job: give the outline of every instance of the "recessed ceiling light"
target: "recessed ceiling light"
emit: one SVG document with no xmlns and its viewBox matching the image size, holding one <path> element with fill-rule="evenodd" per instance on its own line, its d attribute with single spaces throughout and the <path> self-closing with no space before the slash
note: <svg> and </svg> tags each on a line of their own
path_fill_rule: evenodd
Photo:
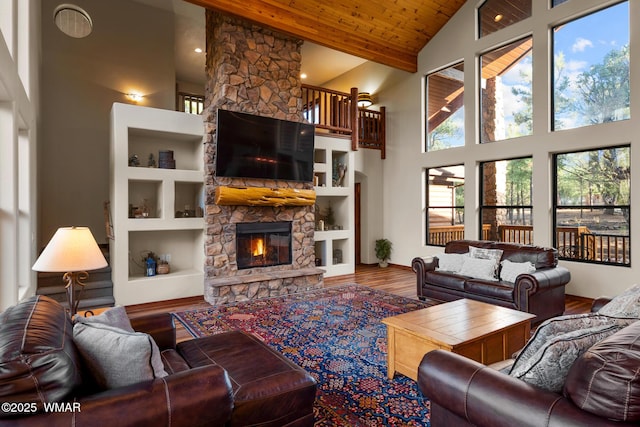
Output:
<svg viewBox="0 0 640 427">
<path fill-rule="evenodd" d="M 198 53 L 202 53 L 204 51 L 200 48 L 196 48 L 195 47 L 194 52 Z"/>
<path fill-rule="evenodd" d="M 494 18 L 494 22 L 498 22 L 502 20 L 503 19 L 503 15 L 501 14 L 497 14 Z"/>
<path fill-rule="evenodd" d="M 83 38 L 89 35 L 92 31 L 92 21 L 88 13 L 78 6 L 70 4 L 62 4 L 54 9 L 54 20 L 55 24 L 62 32 L 71 37 L 76 38 Z"/>
<path fill-rule="evenodd" d="M 307 78 L 307 74 L 305 73 L 301 73 L 300 76 L 301 79 L 305 79 Z"/>
</svg>

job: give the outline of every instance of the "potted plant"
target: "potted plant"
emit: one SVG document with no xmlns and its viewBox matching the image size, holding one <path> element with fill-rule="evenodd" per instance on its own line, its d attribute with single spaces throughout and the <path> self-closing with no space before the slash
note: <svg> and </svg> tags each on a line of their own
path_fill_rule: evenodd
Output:
<svg viewBox="0 0 640 427">
<path fill-rule="evenodd" d="M 392 243 L 388 239 L 382 238 L 384 239 L 379 239 L 375 241 L 375 254 L 379 261 L 379 267 L 387 267 L 388 265 L 387 261 L 390 257 L 392 249 Z"/>
</svg>

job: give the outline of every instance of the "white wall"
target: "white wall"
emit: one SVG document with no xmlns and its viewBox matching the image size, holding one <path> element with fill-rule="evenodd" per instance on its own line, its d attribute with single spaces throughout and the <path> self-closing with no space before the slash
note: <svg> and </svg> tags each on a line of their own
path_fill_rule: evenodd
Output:
<svg viewBox="0 0 640 427">
<path fill-rule="evenodd" d="M 100 244 L 106 241 L 103 210 L 103 202 L 109 199 L 109 115 L 113 102 L 132 102 L 124 95 L 135 91 L 145 95 L 140 105 L 169 109 L 175 109 L 174 22 L 173 13 L 127 0 L 73 0 L 75 4 L 87 11 L 93 20 L 94 30 L 87 38 L 75 39 L 65 35 L 53 24 L 53 11 L 61 2 L 57 0 L 42 0 L 42 80 L 41 90 L 42 106 L 41 141 L 38 159 L 39 173 L 39 247 L 46 244 L 57 228 L 63 226 L 80 225 L 89 227 Z"/>
<path fill-rule="evenodd" d="M 414 256 L 424 256 L 442 251 L 442 247 L 429 247 L 424 244 L 425 228 L 424 172 L 426 168 L 464 163 L 466 168 L 465 197 L 465 226 L 467 238 L 477 238 L 478 220 L 478 162 L 524 156 L 533 156 L 534 206 L 533 210 L 534 240 L 537 245 L 551 246 L 553 233 L 551 205 L 552 193 L 551 159 L 552 153 L 631 143 L 632 201 L 640 200 L 640 176 L 640 122 L 636 117 L 640 112 L 640 84 L 631 84 L 631 120 L 557 132 L 549 132 L 550 102 L 550 71 L 548 46 L 552 46 L 549 30 L 553 25 L 617 1 L 587 0 L 574 0 L 548 11 L 546 2 L 533 0 L 533 17 L 479 40 L 475 38 L 475 8 L 480 2 L 467 2 L 442 30 L 432 39 L 419 55 L 418 72 L 408 77 L 404 81 L 379 95 L 379 103 L 387 106 L 387 159 L 383 161 L 384 185 L 383 205 L 384 235 L 394 243 L 394 263 L 408 265 Z M 533 135 L 512 140 L 479 145 L 477 141 L 478 118 L 477 54 L 513 40 L 532 33 L 534 42 L 533 54 L 534 128 Z M 428 153 L 423 152 L 424 75 L 462 60 L 465 66 L 465 128 L 466 142 L 464 147 Z M 617 267 L 571 262 L 562 262 L 573 274 L 566 293 L 589 297 L 618 294 L 635 282 L 640 268 L 640 239 L 632 233 L 631 245 L 632 267 Z M 640 2 L 632 0 L 629 4 L 631 21 L 631 70 L 640 69 Z M 640 228 L 640 209 L 631 209 L 631 230 Z"/>
</svg>

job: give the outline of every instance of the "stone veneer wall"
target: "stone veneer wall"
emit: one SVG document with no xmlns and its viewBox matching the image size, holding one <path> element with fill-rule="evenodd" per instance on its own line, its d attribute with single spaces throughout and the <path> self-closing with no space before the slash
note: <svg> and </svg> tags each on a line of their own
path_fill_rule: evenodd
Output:
<svg viewBox="0 0 640 427">
<path fill-rule="evenodd" d="M 315 268 L 314 226 L 315 220 L 313 207 L 279 207 L 219 206 L 214 203 L 215 188 L 220 185 L 312 189 L 312 183 L 252 179 L 220 178 L 215 177 L 216 133 L 217 109 L 223 109 L 295 121 L 303 121 L 300 74 L 302 41 L 241 20 L 206 10 L 207 46 L 207 82 L 204 117 L 205 127 L 205 187 L 206 195 L 205 218 L 206 228 L 205 251 L 205 299 L 212 304 L 216 304 L 284 294 L 322 286 L 322 270 Z M 242 222 L 264 222 L 269 221 L 292 221 L 292 265 L 237 270 L 235 234 L 236 224 Z"/>
</svg>

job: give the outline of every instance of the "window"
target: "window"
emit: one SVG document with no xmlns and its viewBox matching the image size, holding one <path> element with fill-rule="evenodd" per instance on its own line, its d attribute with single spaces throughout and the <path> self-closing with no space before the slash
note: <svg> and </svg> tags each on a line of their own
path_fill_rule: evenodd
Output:
<svg viewBox="0 0 640 427">
<path fill-rule="evenodd" d="M 204 96 L 199 95 L 195 95 L 179 92 L 178 95 L 178 111 L 194 114 L 201 114 L 203 110 L 204 106 Z"/>
<path fill-rule="evenodd" d="M 486 0 L 478 9 L 478 25 L 480 37 L 485 36 L 513 24 L 521 21 L 531 16 L 532 10 L 532 0 Z"/>
<path fill-rule="evenodd" d="M 629 10 L 628 1 L 619 4 L 553 28 L 553 130 L 569 129 L 615 121 L 630 119 L 629 50 Z"/>
<path fill-rule="evenodd" d="M 427 236 L 426 241 L 428 245 L 444 245 L 451 240 L 464 239 L 464 165 L 452 166 L 427 169 L 426 173 L 427 179 L 427 213 L 426 217 L 427 225 Z"/>
<path fill-rule="evenodd" d="M 533 244 L 532 205 L 532 157 L 524 158 L 486 162 L 481 163 L 481 204 L 480 215 L 482 228 L 480 233 L 481 239 L 526 244 Z"/>
<path fill-rule="evenodd" d="M 528 37 L 487 53 L 481 56 L 481 133 L 480 138 L 481 143 L 492 142 L 532 134 L 532 38 Z"/>
<path fill-rule="evenodd" d="M 630 146 L 619 147 L 560 154 L 555 155 L 555 174 L 554 221 L 555 227 L 554 246 L 558 248 L 559 256 L 564 259 L 619 265 L 630 266 Z"/>
<path fill-rule="evenodd" d="M 570 0 L 552 0 L 552 7 L 555 7 L 568 1 Z"/>
<path fill-rule="evenodd" d="M 428 75 L 426 79 L 427 100 L 427 117 L 426 132 L 427 138 L 426 151 L 430 151 L 460 146 L 464 146 L 464 107 L 463 103 L 464 91 L 464 64 L 461 63 Z"/>
</svg>

